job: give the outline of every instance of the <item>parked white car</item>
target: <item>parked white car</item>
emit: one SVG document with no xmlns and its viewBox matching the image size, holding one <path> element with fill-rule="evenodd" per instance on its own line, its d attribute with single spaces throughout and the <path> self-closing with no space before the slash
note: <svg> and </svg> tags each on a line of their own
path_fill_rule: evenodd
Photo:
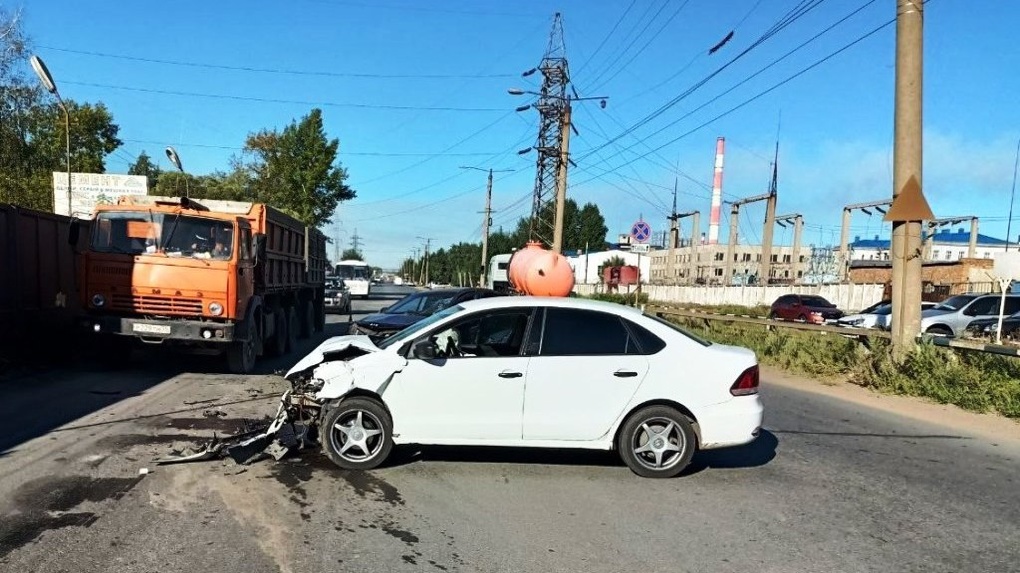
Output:
<svg viewBox="0 0 1020 573">
<path fill-rule="evenodd" d="M 885 330 L 889 330 L 891 323 L 891 319 L 892 307 L 891 303 L 884 302 L 872 306 L 858 314 L 845 316 L 838 320 L 837 324 L 841 326 L 859 328 L 877 328 Z M 935 307 L 938 303 L 928 302 L 921 302 L 921 312 Z"/>
<path fill-rule="evenodd" d="M 759 373 L 755 353 L 744 348 L 708 343 L 664 320 L 621 305 L 571 298 L 498 297 L 461 303 L 437 313 L 374 345 L 367 336 L 342 336 L 329 339 L 296 364 L 285 376 L 294 384 L 295 399 L 321 407 L 319 438 L 326 455 L 342 469 L 371 469 L 383 463 L 394 444 L 418 444 L 613 449 L 636 474 L 647 477 L 672 477 L 682 472 L 696 451 L 750 443 L 760 433 L 764 408 L 758 395 Z"/>
</svg>

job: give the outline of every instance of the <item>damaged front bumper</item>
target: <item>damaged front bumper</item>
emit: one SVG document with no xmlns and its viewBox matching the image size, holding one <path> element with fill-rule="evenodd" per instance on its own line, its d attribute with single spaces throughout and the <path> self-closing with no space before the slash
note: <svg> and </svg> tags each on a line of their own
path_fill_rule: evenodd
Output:
<svg viewBox="0 0 1020 573">
<path fill-rule="evenodd" d="M 155 461 L 161 465 L 210 460 L 229 457 L 239 464 L 248 464 L 270 457 L 279 460 L 291 452 L 317 445 L 318 421 L 321 409 L 312 397 L 289 390 L 283 394 L 275 416 L 261 427 L 222 439 L 215 436 L 209 442 L 198 448 L 188 448 L 173 452 L 168 456 Z"/>
</svg>

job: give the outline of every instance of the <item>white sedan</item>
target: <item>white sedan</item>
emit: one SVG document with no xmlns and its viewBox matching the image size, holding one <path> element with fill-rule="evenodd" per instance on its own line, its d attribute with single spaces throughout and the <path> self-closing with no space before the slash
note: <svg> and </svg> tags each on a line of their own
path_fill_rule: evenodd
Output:
<svg viewBox="0 0 1020 573">
<path fill-rule="evenodd" d="M 319 435 L 325 454 L 342 469 L 370 469 L 382 464 L 396 444 L 498 446 L 616 450 L 634 473 L 647 477 L 673 477 L 689 464 L 696 450 L 740 445 L 753 441 L 760 431 L 764 410 L 758 394 L 759 372 L 755 353 L 744 348 L 708 343 L 664 320 L 621 305 L 571 298 L 499 297 L 467 302 L 445 309 L 376 344 L 365 336 L 341 336 L 327 340 L 286 373 L 298 395 L 321 408 Z"/>
</svg>

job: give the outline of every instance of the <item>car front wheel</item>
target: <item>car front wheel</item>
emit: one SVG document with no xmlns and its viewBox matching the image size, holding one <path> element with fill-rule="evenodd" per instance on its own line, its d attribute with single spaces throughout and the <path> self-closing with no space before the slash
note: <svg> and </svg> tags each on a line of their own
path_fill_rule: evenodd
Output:
<svg viewBox="0 0 1020 573">
<path fill-rule="evenodd" d="M 392 422 L 388 412 L 378 401 L 368 398 L 353 398 L 344 401 L 334 408 L 325 413 L 320 430 L 324 452 L 328 458 L 340 468 L 354 470 L 366 470 L 375 468 L 384 462 L 393 447 L 392 438 Z"/>
<path fill-rule="evenodd" d="M 628 418 L 623 425 L 617 439 L 617 447 L 623 461 L 637 475 L 649 478 L 671 478 L 681 473 L 690 462 L 697 447 L 697 438 L 690 421 L 682 414 L 675 409 L 667 406 L 650 406 L 637 411 Z"/>
</svg>

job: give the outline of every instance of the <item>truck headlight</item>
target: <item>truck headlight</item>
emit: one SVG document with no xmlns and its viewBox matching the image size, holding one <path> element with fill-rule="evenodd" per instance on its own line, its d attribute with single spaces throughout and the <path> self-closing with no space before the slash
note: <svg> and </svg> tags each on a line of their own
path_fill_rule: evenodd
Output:
<svg viewBox="0 0 1020 573">
<path fill-rule="evenodd" d="M 100 294 L 94 294 L 91 300 L 94 307 L 103 307 L 106 301 L 104 296 Z"/>
<path fill-rule="evenodd" d="M 209 311 L 212 315 L 217 316 L 221 315 L 223 312 L 223 307 L 220 303 L 216 302 L 209 303 Z"/>
</svg>

